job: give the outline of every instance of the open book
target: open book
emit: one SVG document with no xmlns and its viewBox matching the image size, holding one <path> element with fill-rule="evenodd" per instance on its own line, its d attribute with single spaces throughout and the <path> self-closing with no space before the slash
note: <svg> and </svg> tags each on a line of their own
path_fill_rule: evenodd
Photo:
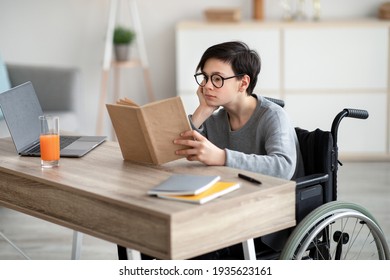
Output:
<svg viewBox="0 0 390 280">
<path fill-rule="evenodd" d="M 203 204 L 214 199 L 231 192 L 239 188 L 240 187 L 239 183 L 235 182 L 223 182 L 219 181 L 212 185 L 211 187 L 197 195 L 176 195 L 162 194 L 158 194 L 158 197 L 165 199 L 175 200 L 180 201 L 191 203 L 199 204 Z"/>
<path fill-rule="evenodd" d="M 121 99 L 115 104 L 106 104 L 107 109 L 117 137 L 121 150 L 124 159 L 144 163 L 161 164 L 178 159 L 184 156 L 175 155 L 176 150 L 186 148 L 183 146 L 173 144 L 173 140 L 179 137 L 180 133 L 191 128 L 180 97 L 173 97 L 139 106 L 134 102 L 127 98 Z"/>
</svg>

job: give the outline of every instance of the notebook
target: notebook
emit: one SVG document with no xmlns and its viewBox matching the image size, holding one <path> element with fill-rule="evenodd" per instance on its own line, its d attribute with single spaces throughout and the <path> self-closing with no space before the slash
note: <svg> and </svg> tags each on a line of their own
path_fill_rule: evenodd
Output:
<svg viewBox="0 0 390 280">
<path fill-rule="evenodd" d="M 178 195 L 162 194 L 158 194 L 158 197 L 161 198 L 185 202 L 197 204 L 203 204 L 214 199 L 224 195 L 233 191 L 241 187 L 238 182 L 223 182 L 219 181 L 206 190 L 196 195 Z"/>
<path fill-rule="evenodd" d="M 220 180 L 220 176 L 216 175 L 204 175 L 182 174 L 174 174 L 153 188 L 148 191 L 148 194 L 153 195 L 165 194 L 174 195 L 195 195 L 200 193 L 206 190 Z"/>
<path fill-rule="evenodd" d="M 40 122 L 38 117 L 43 114 L 39 101 L 36 95 L 35 91 L 31 82 L 27 82 L 0 94 L 0 106 L 10 134 L 19 155 L 26 156 L 40 156 L 39 142 L 40 130 Z M 73 136 L 60 136 L 60 144 L 61 146 L 60 157 L 81 157 L 105 141 L 106 136 Z M 60 124 L 61 127 L 61 119 Z"/>
</svg>

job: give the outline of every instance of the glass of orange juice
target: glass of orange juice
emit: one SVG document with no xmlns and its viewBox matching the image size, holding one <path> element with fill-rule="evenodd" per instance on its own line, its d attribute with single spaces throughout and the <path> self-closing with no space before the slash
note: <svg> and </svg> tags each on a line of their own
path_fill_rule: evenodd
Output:
<svg viewBox="0 0 390 280">
<path fill-rule="evenodd" d="M 41 164 L 42 168 L 51 168 L 57 166 L 59 166 L 60 152 L 59 124 L 59 117 L 50 115 L 39 116 L 41 130 L 40 137 Z"/>
</svg>

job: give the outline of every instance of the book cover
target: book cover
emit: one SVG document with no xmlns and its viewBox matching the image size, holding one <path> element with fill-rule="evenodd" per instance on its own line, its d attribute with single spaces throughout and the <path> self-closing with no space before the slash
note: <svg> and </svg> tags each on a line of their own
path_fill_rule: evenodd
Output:
<svg viewBox="0 0 390 280">
<path fill-rule="evenodd" d="M 220 180 L 220 176 L 197 175 L 187 174 L 173 174 L 167 179 L 152 189 L 148 191 L 148 194 L 153 195 L 165 194 L 174 195 L 195 195 L 201 193 L 209 188 L 218 181 Z"/>
<path fill-rule="evenodd" d="M 180 201 L 191 203 L 199 204 L 203 204 L 214 199 L 231 192 L 238 189 L 240 187 L 239 183 L 235 182 L 223 182 L 219 181 L 203 192 L 199 194 L 195 195 L 177 195 L 159 194 L 158 197 L 165 199 Z"/>
<path fill-rule="evenodd" d="M 121 149 L 122 155 L 124 159 L 143 163 L 161 164 L 184 157 L 175 154 L 176 150 L 181 149 L 186 147 L 173 144 L 173 140 L 178 137 L 180 133 L 191 128 L 180 97 L 173 97 L 139 106 L 134 102 L 127 98 L 118 100 L 116 104 L 106 104 L 109 115 Z"/>
</svg>

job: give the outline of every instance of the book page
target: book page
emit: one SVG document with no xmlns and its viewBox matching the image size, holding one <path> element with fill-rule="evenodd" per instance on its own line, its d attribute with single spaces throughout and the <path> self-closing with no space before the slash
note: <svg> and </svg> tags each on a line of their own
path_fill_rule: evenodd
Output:
<svg viewBox="0 0 390 280">
<path fill-rule="evenodd" d="M 125 98 L 119 99 L 116 103 L 116 104 L 121 105 L 131 106 L 135 107 L 139 107 L 139 105 L 133 101 L 126 97 L 123 97 Z"/>
<path fill-rule="evenodd" d="M 125 160 L 130 160 L 138 162 L 147 163 L 153 163 L 152 157 L 147 144 L 143 130 L 138 115 L 139 111 L 139 107 L 134 107 L 119 105 L 107 104 L 106 106 L 114 128 L 121 149 L 122 155 Z"/>
<path fill-rule="evenodd" d="M 175 154 L 176 150 L 185 148 L 187 147 L 173 144 L 173 140 L 179 137 L 181 132 L 187 130 L 191 130 L 185 110 L 180 97 L 174 97 L 147 104 L 141 107 L 141 111 L 144 119 L 146 128 L 153 148 L 154 157 L 157 161 L 157 164 L 161 164 L 167 162 L 184 157 Z"/>
</svg>

